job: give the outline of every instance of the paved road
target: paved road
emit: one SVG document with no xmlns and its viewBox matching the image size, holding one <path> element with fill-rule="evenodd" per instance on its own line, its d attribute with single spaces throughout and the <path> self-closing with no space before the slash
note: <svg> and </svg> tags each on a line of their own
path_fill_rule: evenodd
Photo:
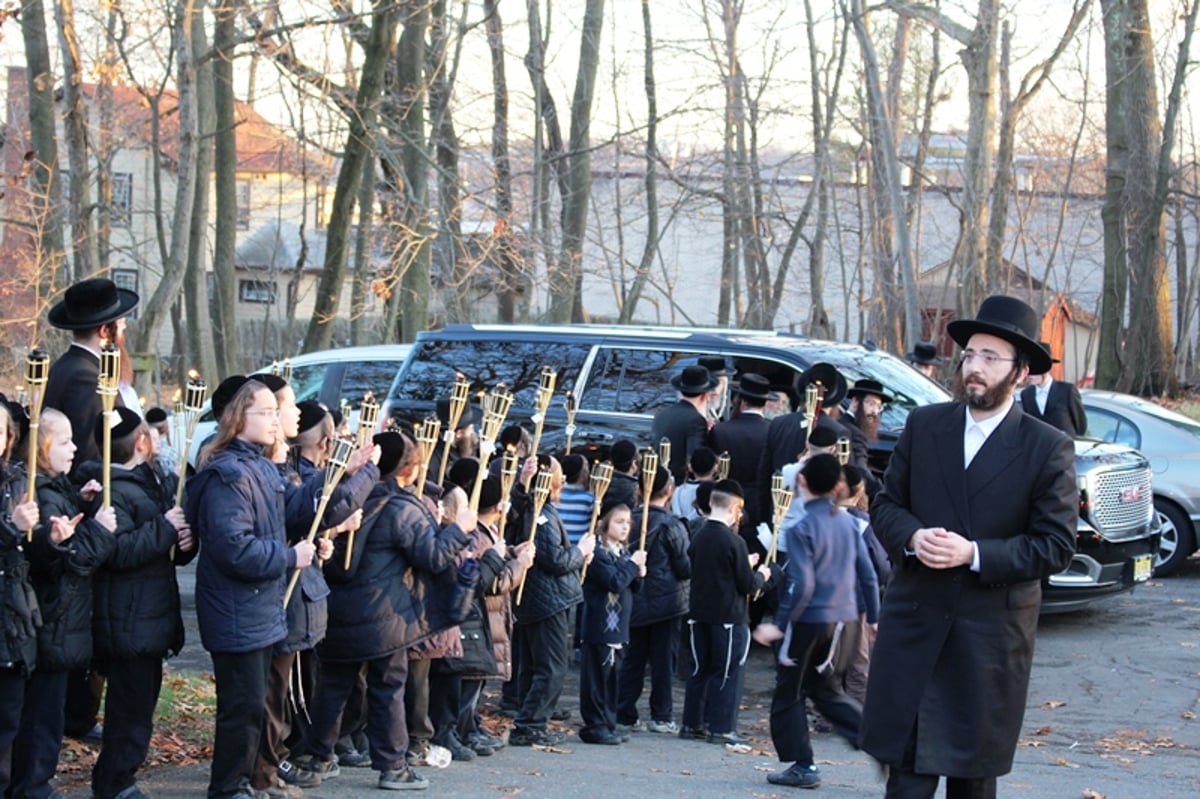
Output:
<svg viewBox="0 0 1200 799">
<path fill-rule="evenodd" d="M 1059 799 L 1090 796 L 1088 789 L 1108 799 L 1195 799 L 1200 793 L 1200 576 L 1200 561 L 1194 559 L 1174 578 L 1149 583 L 1135 593 L 1082 612 L 1042 619 L 1029 703 L 1013 773 L 999 781 L 1002 798 Z M 773 672 L 766 651 L 755 651 L 747 678 L 741 729 L 756 743 L 753 754 L 736 754 L 716 746 L 641 732 L 621 748 L 588 746 L 571 735 L 560 753 L 515 748 L 443 770 L 426 769 L 433 794 L 469 799 L 521 796 L 536 799 L 659 797 L 781 797 L 793 792 L 766 784 L 765 775 L 778 767 L 770 747 L 766 718 Z M 883 796 L 872 762 L 831 735 L 817 735 L 813 740 L 824 781 L 819 794 L 834 797 Z M 204 796 L 207 765 L 160 770 L 145 777 L 142 784 L 157 798 L 198 799 Z M 308 799 L 341 799 L 375 794 L 375 774 L 367 769 L 346 769 L 342 776 L 306 793 Z M 174 668 L 207 668 L 207 659 L 193 633 L 186 655 L 172 662 Z M 573 674 L 563 705 L 578 708 Z M 67 790 L 69 797 L 88 797 L 87 789 Z"/>
</svg>

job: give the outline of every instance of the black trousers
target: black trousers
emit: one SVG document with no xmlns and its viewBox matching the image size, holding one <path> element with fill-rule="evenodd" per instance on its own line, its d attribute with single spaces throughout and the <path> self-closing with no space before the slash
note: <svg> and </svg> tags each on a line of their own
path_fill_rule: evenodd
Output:
<svg viewBox="0 0 1200 799">
<path fill-rule="evenodd" d="M 422 751 L 427 747 L 434 734 L 434 726 L 430 716 L 430 675 L 433 661 L 429 659 L 411 659 L 408 664 L 408 675 L 404 690 L 404 703 L 407 721 L 408 743 L 410 751 Z"/>
<path fill-rule="evenodd" d="M 136 782 L 136 773 L 145 761 L 153 729 L 154 714 L 162 684 L 162 659 L 144 657 L 122 660 L 104 665 L 108 676 L 102 748 L 92 772 L 92 787 L 94 799 L 110 799 Z"/>
<path fill-rule="evenodd" d="M 747 625 L 706 623 L 689 620 L 691 650 L 694 666 L 686 684 L 683 726 L 690 729 L 704 728 L 711 733 L 722 734 L 736 730 L 742 677 L 749 648 L 749 630 Z"/>
<path fill-rule="evenodd" d="M 520 626 L 520 690 L 523 700 L 515 720 L 516 726 L 528 729 L 544 729 L 560 695 L 572 652 L 570 645 L 570 610 L 562 610 L 540 621 Z"/>
<path fill-rule="evenodd" d="M 885 799 L 933 799 L 939 784 L 940 776 L 914 773 L 917 733 L 916 724 L 910 733 L 900 765 L 890 769 L 886 788 Z M 946 799 L 995 799 L 997 790 L 996 777 L 975 779 L 947 777 Z"/>
<path fill-rule="evenodd" d="M 583 643 L 580 676 L 580 712 L 584 724 L 580 731 L 581 737 L 588 736 L 601 737 L 615 733 L 618 676 L 623 658 L 623 650 L 605 644 Z"/>
<path fill-rule="evenodd" d="M 289 697 L 292 671 L 296 662 L 297 652 L 273 656 L 270 662 L 262 731 L 251 784 L 257 789 L 262 790 L 274 784 L 277 768 L 288 755 L 284 742 L 290 733 L 292 715 L 289 703 Z"/>
<path fill-rule="evenodd" d="M 70 669 L 68 676 L 64 723 L 64 734 L 77 738 L 81 737 L 93 729 L 96 724 L 105 682 L 104 676 L 91 668 Z"/>
<path fill-rule="evenodd" d="M 463 682 L 461 676 L 452 673 L 445 667 L 443 658 L 433 661 L 429 681 L 429 716 L 434 730 L 432 738 L 433 742 L 443 746 L 448 746 L 452 737 L 458 737 L 457 729 L 461 705 Z"/>
<path fill-rule="evenodd" d="M 360 736 L 365 737 L 365 732 L 367 716 L 367 695 L 366 672 L 365 664 L 360 664 L 359 672 L 349 697 L 342 712 L 342 717 L 340 729 L 340 737 L 345 739 L 357 749 L 360 742 Z M 310 707 L 314 707 L 315 699 L 310 699 Z M 313 696 L 317 695 L 314 690 Z"/>
<path fill-rule="evenodd" d="M 409 664 L 406 650 L 401 650 L 366 662 L 367 735 L 373 769 L 380 771 L 405 768 L 405 756 L 409 744 L 404 700 Z M 339 736 L 341 715 L 363 665 L 357 662 L 336 662 L 323 660 L 321 664 L 322 681 L 313 705 L 312 723 L 306 743 L 307 752 L 322 760 L 331 760 Z"/>
<path fill-rule="evenodd" d="M 678 652 L 682 616 L 648 625 L 632 628 L 618 677 L 617 723 L 633 725 L 638 719 L 637 704 L 643 692 L 645 671 L 648 662 L 650 669 L 651 688 L 649 700 L 651 720 L 667 723 L 673 719 L 673 682 Z"/>
<path fill-rule="evenodd" d="M 460 740 L 465 741 L 471 735 L 479 730 L 478 702 L 485 684 L 485 680 L 478 678 L 463 678 L 461 682 L 460 704 L 458 713 L 457 732 Z"/>
<path fill-rule="evenodd" d="M 0 668 L 0 796 L 7 795 L 12 779 L 12 766 L 14 745 L 17 738 L 24 701 L 27 679 L 20 669 Z"/>
<path fill-rule="evenodd" d="M 519 710 L 524 699 L 520 686 L 521 656 L 520 625 L 514 624 L 510 632 L 511 674 L 509 679 L 502 684 L 500 707 Z"/>
<path fill-rule="evenodd" d="M 814 765 L 806 710 L 806 697 L 811 698 L 818 711 L 829 720 L 838 734 L 856 747 L 862 711 L 860 703 L 845 694 L 836 683 L 832 669 L 822 673 L 817 668 L 828 655 L 836 627 L 830 624 L 791 624 L 783 641 L 788 657 L 797 664 L 789 667 L 777 662 L 776 683 L 770 714 L 771 735 L 778 756 L 782 762 L 795 762 L 803 766 Z"/>
<path fill-rule="evenodd" d="M 8 795 L 14 799 L 45 799 L 53 793 L 50 783 L 56 771 L 63 737 L 64 712 L 67 690 L 68 672 L 35 670 L 25 684 L 24 702 L 21 713 L 20 731 L 13 748 L 12 779 Z"/>
<path fill-rule="evenodd" d="M 272 657 L 272 646 L 242 653 L 212 653 L 217 697 L 217 713 L 208 799 L 226 799 L 249 789 L 262 736 L 268 680 Z"/>
</svg>

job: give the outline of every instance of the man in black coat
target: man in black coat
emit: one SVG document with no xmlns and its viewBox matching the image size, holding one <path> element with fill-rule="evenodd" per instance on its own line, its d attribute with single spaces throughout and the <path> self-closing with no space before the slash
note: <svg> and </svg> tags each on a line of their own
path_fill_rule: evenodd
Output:
<svg viewBox="0 0 1200 799">
<path fill-rule="evenodd" d="M 99 460 L 100 452 L 92 434 L 94 421 L 103 408 L 101 398 L 97 392 L 100 366 L 100 350 L 107 344 L 120 345 L 124 335 L 124 317 L 138 305 L 139 297 L 132 291 L 117 288 L 113 282 L 105 278 L 93 278 L 75 284 L 66 289 L 63 299 L 49 310 L 47 320 L 53 327 L 71 331 L 73 337 L 70 347 L 50 366 L 43 402 L 44 407 L 61 410 L 71 421 L 74 442 L 77 448 L 73 471 L 85 462 Z M 116 405 L 137 408 L 136 403 L 124 402 L 125 397 L 119 394 Z"/>
<path fill-rule="evenodd" d="M 1068 566 L 1074 550 L 1078 501 L 1072 441 L 1064 434 L 1022 412 L 1013 401 L 1015 389 L 1029 372 L 1049 369 L 1049 356 L 1037 346 L 1038 316 L 1025 302 L 995 295 L 984 301 L 975 320 L 952 320 L 947 331 L 964 350 L 954 389 L 958 401 L 914 409 L 896 446 L 871 515 L 874 532 L 889 553 L 895 569 L 884 599 L 868 685 L 860 742 L 863 749 L 890 768 L 886 796 L 907 799 L 934 797 L 941 776 L 948 777 L 948 799 L 993 799 L 996 795 L 996 777 L 1010 772 L 1026 703 L 1041 596 L 1041 579 Z"/>
<path fill-rule="evenodd" d="M 746 530 L 752 530 L 748 523 L 759 520 L 759 487 L 757 481 L 759 461 L 765 446 L 770 424 L 762 414 L 766 402 L 779 396 L 770 390 L 770 383 L 765 377 L 754 373 L 744 373 L 733 389 L 735 414 L 731 419 L 714 425 L 709 436 L 711 450 L 717 453 L 728 453 L 730 459 L 728 477 L 735 480 L 741 485 L 746 500 Z M 754 539 L 751 531 L 748 542 Z"/>
<path fill-rule="evenodd" d="M 1073 437 L 1082 437 L 1087 431 L 1087 419 L 1079 391 L 1073 383 L 1054 379 L 1049 370 L 1040 374 L 1031 373 L 1026 387 L 1020 393 L 1020 405 L 1025 412 L 1059 429 Z M 1043 340 L 1039 345 L 1049 355 L 1051 345 Z M 1051 364 L 1058 364 L 1061 360 L 1051 358 Z"/>
<path fill-rule="evenodd" d="M 686 481 L 688 460 L 695 449 L 706 444 L 708 432 L 707 410 L 709 394 L 719 383 L 704 366 L 686 366 L 681 373 L 670 378 L 671 385 L 681 394 L 677 403 L 659 409 L 653 419 L 651 437 L 656 446 L 663 437 L 671 441 L 671 456 L 669 464 L 661 464 L 659 468 L 669 468 L 677 486 Z"/>
</svg>

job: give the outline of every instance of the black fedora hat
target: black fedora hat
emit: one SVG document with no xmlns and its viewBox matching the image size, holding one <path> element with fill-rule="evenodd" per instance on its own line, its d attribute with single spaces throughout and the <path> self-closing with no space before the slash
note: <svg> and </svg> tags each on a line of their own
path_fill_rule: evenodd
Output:
<svg viewBox="0 0 1200 799">
<path fill-rule="evenodd" d="M 755 373 L 745 373 L 739 377 L 737 384 L 732 388 L 733 392 L 744 397 L 765 401 L 778 399 L 779 395 L 771 390 L 769 379 Z"/>
<path fill-rule="evenodd" d="M 922 341 L 915 344 L 912 351 L 906 355 L 906 359 L 911 363 L 917 365 L 937 365 L 942 363 L 943 359 L 937 355 L 937 350 L 935 345 L 931 342 Z"/>
<path fill-rule="evenodd" d="M 840 404 L 847 394 L 848 386 L 847 381 L 833 365 L 822 361 L 811 366 L 797 377 L 796 384 L 796 389 L 802 398 L 809 384 L 814 383 L 822 385 L 827 389 L 822 402 L 823 407 L 829 407 Z"/>
<path fill-rule="evenodd" d="M 62 299 L 51 308 L 47 316 L 48 321 L 53 327 L 68 330 L 83 330 L 99 327 L 127 315 L 139 302 L 138 294 L 130 290 L 118 288 L 109 278 L 93 278 L 74 284 L 67 288 Z"/>
<path fill-rule="evenodd" d="M 971 337 L 979 332 L 1003 338 L 1027 356 L 1031 374 L 1042 374 L 1051 368 L 1050 354 L 1039 345 L 1040 320 L 1036 312 L 1027 304 L 1019 299 L 1003 295 L 994 295 L 984 299 L 974 320 L 961 319 L 948 322 L 947 332 L 960 347 L 966 347 Z"/>
<path fill-rule="evenodd" d="M 878 381 L 864 378 L 856 381 L 853 387 L 849 389 L 848 396 L 851 397 L 871 395 L 879 397 L 882 402 L 889 403 L 893 401 L 894 397 L 888 393 Z"/>
<path fill-rule="evenodd" d="M 684 396 L 697 396 L 710 391 L 718 385 L 718 380 L 714 378 L 707 368 L 703 366 L 695 365 L 685 367 L 681 373 L 674 376 L 670 379 L 670 384 Z"/>
</svg>

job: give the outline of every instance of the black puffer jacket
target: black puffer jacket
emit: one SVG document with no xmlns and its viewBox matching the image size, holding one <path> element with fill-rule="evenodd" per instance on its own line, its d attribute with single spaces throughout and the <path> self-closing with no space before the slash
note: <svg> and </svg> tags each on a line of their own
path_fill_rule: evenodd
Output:
<svg viewBox="0 0 1200 799">
<path fill-rule="evenodd" d="M 640 627 L 688 614 L 689 580 L 691 573 L 691 564 L 688 552 L 690 541 L 686 525 L 681 519 L 664 508 L 652 505 L 648 522 L 646 576 L 642 579 L 640 590 L 634 593 L 630 626 Z M 643 509 L 639 509 L 632 517 L 631 547 L 636 547 L 641 528 Z"/>
<path fill-rule="evenodd" d="M 0 668 L 15 669 L 27 676 L 35 668 L 37 661 L 37 629 L 42 624 L 37 598 L 30 581 L 29 568 L 24 549 L 27 537 L 10 522 L 12 509 L 23 500 L 24 480 L 0 471 L 0 495 L 2 503 L 0 510 L 0 617 L 3 621 L 3 627 L 0 631 Z"/>
<path fill-rule="evenodd" d="M 54 478 L 39 475 L 36 481 L 40 520 L 29 549 L 32 581 L 42 613 L 43 626 L 38 636 L 38 668 L 47 671 L 60 671 L 89 666 L 92 660 L 92 582 L 94 573 L 108 560 L 114 548 L 114 536 L 89 517 L 77 523 L 73 536 L 59 545 L 52 543 L 50 536 L 50 517 L 57 516 L 72 518 L 81 512 L 78 491 L 65 474 Z"/>
<path fill-rule="evenodd" d="M 585 559 L 578 547 L 571 545 L 558 513 L 551 503 L 546 502 L 540 517 L 535 521 L 532 517 L 532 506 L 525 511 L 521 528 L 527 536 L 531 526 L 536 523 L 534 564 L 526 573 L 523 593 L 519 604 L 513 599 L 517 624 L 536 623 L 582 602 L 583 597 L 579 577 Z"/>
<path fill-rule="evenodd" d="M 172 561 L 171 550 L 178 540 L 177 531 L 164 515 L 174 504 L 174 476 L 161 476 L 151 464 L 143 464 L 131 469 L 113 466 L 111 472 L 111 497 L 117 520 L 113 552 L 107 563 L 94 576 L 94 610 L 93 627 L 96 657 L 104 662 L 140 657 L 160 658 L 179 653 L 185 641 L 175 566 L 188 564 L 197 554 L 196 546 L 186 553 L 177 548 Z"/>
<path fill-rule="evenodd" d="M 363 525 L 357 532 L 350 570 L 343 569 L 346 536 L 338 537 L 333 558 L 324 567 L 330 587 L 328 633 L 316 649 L 323 660 L 349 662 L 373 659 L 412 646 L 430 635 L 454 625 L 459 619 L 448 619 L 448 593 L 453 590 L 458 553 L 470 542 L 468 536 L 453 523 L 439 530 L 432 515 L 411 491 L 399 487 L 393 480 L 377 484 L 366 501 Z"/>
</svg>

